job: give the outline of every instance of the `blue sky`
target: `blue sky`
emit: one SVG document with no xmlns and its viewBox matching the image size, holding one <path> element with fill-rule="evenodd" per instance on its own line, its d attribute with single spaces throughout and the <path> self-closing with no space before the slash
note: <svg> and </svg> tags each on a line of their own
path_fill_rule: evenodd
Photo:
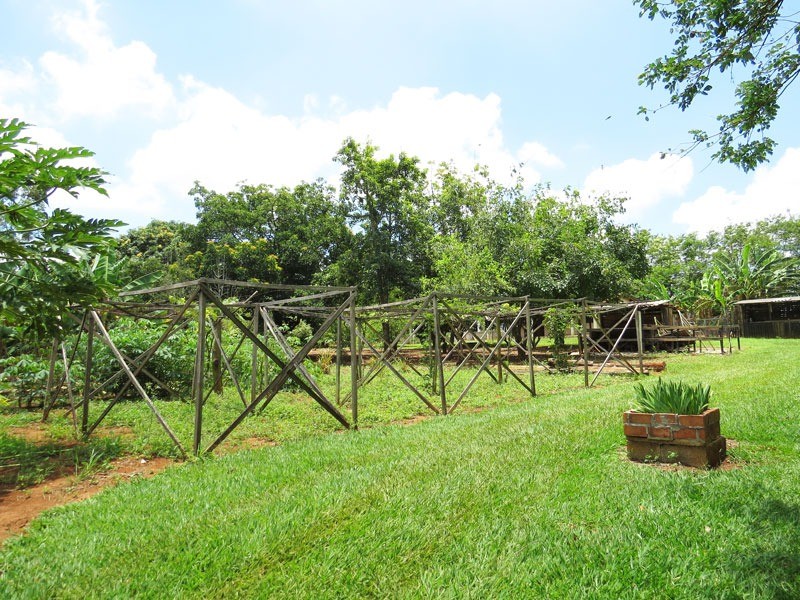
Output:
<svg viewBox="0 0 800 600">
<path fill-rule="evenodd" d="M 17 116 L 37 125 L 34 136 L 44 144 L 79 144 L 96 151 L 95 163 L 111 173 L 109 200 L 86 193 L 77 201 L 57 200 L 85 216 L 120 218 L 136 227 L 154 218 L 194 220 L 194 207 L 187 193 L 195 180 L 224 193 L 242 181 L 288 185 L 322 176 L 335 181 L 337 170 L 331 159 L 346 135 L 378 145 L 384 153 L 406 152 L 420 157 L 425 165 L 450 160 L 465 171 L 476 162 L 488 165 L 494 177 L 503 181 L 520 162 L 528 182 L 575 187 L 588 195 L 608 192 L 629 196 L 627 220 L 660 233 L 704 232 L 731 223 L 800 211 L 800 83 L 786 95 L 772 133 L 780 145 L 771 163 L 748 175 L 731 166 L 710 163 L 710 152 L 701 149 L 684 158 L 659 153 L 683 146 L 691 128 L 715 128 L 714 116 L 731 108 L 733 86 L 728 79 L 687 113 L 666 108 L 647 122 L 635 113 L 640 105 L 659 106 L 667 93 L 637 86 L 637 76 L 648 61 L 668 51 L 672 43 L 665 23 L 641 20 L 630 1 L 407 1 L 401 4 L 359 0 L 274 2 L 251 0 L 96 1 L 92 0 L 0 0 L 0 16 L 7 25 L 0 43 L 0 116 Z"/>
</svg>

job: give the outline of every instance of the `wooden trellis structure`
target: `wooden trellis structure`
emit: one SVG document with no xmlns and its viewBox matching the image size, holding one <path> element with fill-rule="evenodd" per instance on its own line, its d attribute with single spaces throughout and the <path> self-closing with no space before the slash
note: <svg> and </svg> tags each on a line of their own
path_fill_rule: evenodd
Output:
<svg viewBox="0 0 800 600">
<path fill-rule="evenodd" d="M 165 342 L 192 319 L 197 318 L 198 332 L 191 393 L 194 406 L 192 453 L 211 452 L 250 414 L 266 406 L 289 380 L 294 382 L 344 427 L 349 428 L 351 424 L 338 407 L 322 390 L 302 364 L 324 335 L 333 327 L 337 328 L 337 359 L 341 358 L 342 334 L 344 326 L 350 330 L 350 347 L 355 347 L 356 288 L 274 285 L 211 279 L 201 279 L 188 282 L 121 294 L 120 301 L 110 301 L 101 306 L 85 308 L 75 307 L 71 316 L 80 328 L 72 351 L 68 353 L 64 344 L 60 344 L 64 373 L 60 382 L 54 382 L 54 364 L 52 360 L 44 416 L 45 420 L 65 383 L 68 392 L 70 408 L 77 429 L 77 413 L 80 412 L 80 430 L 89 436 L 132 387 L 145 403 L 184 457 L 188 453 L 147 392 L 142 382 L 148 381 L 171 397 L 177 395 L 168 382 L 162 381 L 147 368 L 148 362 Z M 205 374 L 211 354 L 213 387 L 218 387 L 226 370 L 237 390 L 243 405 L 241 412 L 203 451 L 202 445 L 204 405 L 211 391 L 205 388 Z M 163 322 L 164 329 L 157 341 L 138 356 L 128 356 L 119 350 L 107 325 L 110 319 L 121 315 Z M 246 339 L 252 344 L 251 383 L 249 397 L 245 394 L 222 344 L 220 320 L 209 321 L 208 309 L 211 305 L 241 336 L 232 354 L 238 352 Z M 281 333 L 272 315 L 282 311 L 314 316 L 321 323 L 308 341 L 297 351 L 292 350 Z M 96 386 L 92 380 L 95 341 L 105 344 L 120 367 L 113 376 Z M 85 377 L 82 396 L 78 402 L 74 396 L 69 375 L 81 335 L 86 335 Z M 89 403 L 121 379 L 125 381 L 96 420 L 89 424 Z M 143 298 L 168 294 L 187 296 L 182 304 L 160 301 L 136 301 Z M 350 396 L 353 424 L 357 418 L 357 388 L 355 377 L 351 376 Z M 260 364 L 275 365 L 275 371 L 260 382 L 255 376 Z M 249 294 L 247 300 L 224 301 L 233 293 Z M 357 373 L 357 355 L 351 352 L 351 374 Z M 266 341 L 273 338 L 284 356 L 275 352 Z M 337 396 L 339 396 L 341 361 L 337 360 Z M 208 331 L 212 338 L 212 353 L 207 352 Z M 53 357 L 60 345 L 55 342 Z"/>
<path fill-rule="evenodd" d="M 533 352 L 544 333 L 545 315 L 549 309 L 567 309 L 579 333 L 580 350 L 568 364 L 569 370 L 583 369 L 585 386 L 590 387 L 612 361 L 634 375 L 644 374 L 645 335 L 654 325 L 642 323 L 642 311 L 655 303 L 600 304 L 579 300 L 547 300 L 524 297 L 493 297 L 465 296 L 435 292 L 424 297 L 376 306 L 357 307 L 355 288 L 338 287 L 273 285 L 212 279 L 199 280 L 122 294 L 120 298 L 96 307 L 75 307 L 71 315 L 79 330 L 72 348 L 54 341 L 44 419 L 65 389 L 75 429 L 89 436 L 131 390 L 143 400 L 182 455 L 213 451 L 252 413 L 263 410 L 289 381 L 300 388 L 345 428 L 358 427 L 358 391 L 387 369 L 435 414 L 448 415 L 459 407 L 481 375 L 487 376 L 496 382 L 514 381 L 533 397 L 536 393 L 535 369 L 554 371 Z M 185 448 L 146 390 L 148 386 L 174 398 L 181 394 L 147 367 L 149 362 L 172 335 L 195 322 L 197 326 L 197 344 L 191 381 L 191 398 L 195 409 L 191 450 Z M 222 392 L 222 381 L 227 375 L 243 403 L 239 414 L 203 449 L 203 410 L 212 391 Z M 164 326 L 159 337 L 149 348 L 134 356 L 125 355 L 115 342 L 112 321 L 121 316 L 157 321 Z M 325 335 L 335 338 L 335 393 L 327 395 L 303 364 Z M 318 325 L 309 339 L 298 351 L 292 347 L 279 326 L 280 320 L 303 318 Z M 103 344 L 113 356 L 118 370 L 101 383 L 92 380 L 96 343 Z M 86 339 L 83 392 L 77 393 L 69 375 L 82 336 Z M 251 352 L 249 390 L 238 377 L 232 363 L 247 341 Z M 239 336 L 233 351 L 226 352 L 222 339 L 222 320 Z M 89 403 L 99 397 L 111 398 L 95 421 L 89 421 Z M 456 378 L 468 366 L 478 366 L 465 385 L 458 389 Z M 602 356 L 602 362 L 589 381 L 590 356 Z M 56 381 L 55 362 L 63 363 L 64 374 Z M 343 365 L 349 357 L 349 381 L 343 381 Z M 160 300 L 169 294 L 186 298 L 180 302 Z M 511 368 L 512 353 L 517 353 L 517 370 Z M 634 359 L 630 352 L 631 339 L 636 343 Z M 350 419 L 341 410 L 349 403 Z"/>
<path fill-rule="evenodd" d="M 542 315 L 552 304 L 564 301 L 538 300 L 527 297 L 492 297 L 470 296 L 433 292 L 427 296 L 399 302 L 358 308 L 356 330 L 359 345 L 358 354 L 372 358 L 372 362 L 359 371 L 358 387 L 367 385 L 386 368 L 434 413 L 446 415 L 457 409 L 482 373 L 499 383 L 504 380 L 513 380 L 532 396 L 536 395 L 535 366 L 549 368 L 535 357 L 533 349 L 544 328 Z M 469 364 L 477 364 L 477 370 L 461 390 L 454 389 L 455 378 Z M 405 351 L 410 347 L 421 348 L 429 371 L 422 372 Z M 517 352 L 527 368 L 523 377 L 510 367 L 510 352 Z M 417 375 L 417 384 L 398 367 L 399 362 Z M 383 339 L 386 322 L 393 333 L 389 341 Z M 455 365 L 448 372 L 447 364 Z"/>
</svg>

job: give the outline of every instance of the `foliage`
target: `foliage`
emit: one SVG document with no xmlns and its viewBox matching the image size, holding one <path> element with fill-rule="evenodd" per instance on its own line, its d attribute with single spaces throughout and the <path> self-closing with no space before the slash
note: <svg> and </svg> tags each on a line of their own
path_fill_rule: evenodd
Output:
<svg viewBox="0 0 800 600">
<path fill-rule="evenodd" d="M 492 256 L 490 249 L 485 246 L 479 246 L 473 242 L 463 241 L 453 235 L 438 237 L 431 244 L 432 262 L 432 270 L 436 275 L 430 278 L 422 277 L 421 284 L 425 292 L 438 291 L 467 295 L 498 296 L 507 293 L 511 287 L 507 279 L 505 266 Z"/>
<path fill-rule="evenodd" d="M 591 202 L 583 199 L 576 190 L 566 190 L 566 196 L 560 199 L 545 188 L 540 188 L 536 194 L 530 225 L 524 228 L 524 232 L 514 243 L 517 247 L 524 245 L 519 252 L 524 259 L 512 278 L 516 292 L 534 297 L 555 298 L 575 298 L 584 297 L 600 300 L 619 297 L 631 292 L 634 280 L 645 276 L 649 269 L 645 253 L 647 236 L 630 226 L 618 225 L 614 218 L 624 211 L 623 200 L 616 198 L 600 197 Z"/>
<path fill-rule="evenodd" d="M 731 254 L 720 253 L 715 256 L 712 262 L 712 268 L 703 275 L 695 305 L 698 310 L 710 310 L 725 317 L 730 317 L 729 312 L 733 303 L 739 300 L 775 296 L 790 290 L 800 277 L 799 258 L 783 256 L 775 250 L 770 249 L 755 253 L 751 252 L 751 245 L 747 241 L 740 251 Z"/>
<path fill-rule="evenodd" d="M 138 274 L 158 272 L 161 276 L 159 283 L 168 284 L 195 279 L 199 277 L 193 265 L 188 264 L 188 257 L 193 252 L 192 245 L 196 237 L 196 225 L 172 221 L 154 220 L 142 227 L 130 229 L 118 239 L 117 251 L 121 257 L 128 259 L 124 264 L 127 271 L 125 279 L 134 279 Z"/>
<path fill-rule="evenodd" d="M 667 236 L 651 235 L 648 240 L 647 253 L 651 268 L 649 275 L 635 285 L 637 297 L 648 299 L 670 299 L 682 309 L 704 315 L 728 315 L 732 303 L 740 299 L 799 294 L 800 281 L 798 266 L 800 262 L 800 219 L 781 216 L 762 221 L 728 226 L 723 232 L 711 232 L 702 238 L 694 234 Z"/>
<path fill-rule="evenodd" d="M 301 318 L 291 330 L 286 340 L 293 346 L 298 349 L 308 342 L 313 335 L 314 331 L 310 324 Z"/>
<path fill-rule="evenodd" d="M 317 273 L 336 261 L 350 246 L 352 235 L 346 226 L 343 208 L 335 199 L 333 188 L 320 181 L 298 184 L 294 189 L 283 187 L 276 189 L 268 185 L 240 185 L 228 194 L 221 194 L 196 183 L 190 192 L 197 208 L 198 223 L 195 230 L 187 231 L 194 253 L 191 263 L 196 275 L 299 285 L 310 284 Z"/>
<path fill-rule="evenodd" d="M 10 390 L 16 399 L 19 406 L 42 406 L 46 397 L 49 368 L 49 361 L 34 354 L 24 353 L 16 354 L 0 360 L 0 385 L 7 386 L 6 393 Z M 55 372 L 57 376 L 64 370 L 59 363 Z"/>
<path fill-rule="evenodd" d="M 660 17 L 670 23 L 670 32 L 675 34 L 675 42 L 671 53 L 650 63 L 639 77 L 639 82 L 651 88 L 662 83 L 670 95 L 669 103 L 686 111 L 699 96 L 708 95 L 713 90 L 712 73 L 717 70 L 722 74 L 728 73 L 733 77 L 736 70 L 747 73 L 735 88 L 736 111 L 716 117 L 720 124 L 718 133 L 712 134 L 699 130 L 691 131 L 696 145 L 703 144 L 717 149 L 712 157 L 721 162 L 731 162 L 747 172 L 768 159 L 777 144 L 765 134 L 779 112 L 779 99 L 800 73 L 800 22 L 796 19 L 795 6 L 782 0 L 668 0 L 633 0 L 640 8 L 640 15 L 652 20 Z M 653 112 L 641 107 L 640 113 Z"/>
<path fill-rule="evenodd" d="M 191 388 L 197 344 L 197 323 L 192 321 L 174 331 L 171 335 L 159 348 L 146 364 L 148 371 L 177 390 L 185 392 Z M 144 319 L 135 319 L 124 317 L 118 319 L 109 329 L 109 333 L 120 352 L 133 359 L 143 353 L 155 343 L 164 331 L 163 324 Z M 92 375 L 98 381 L 105 381 L 119 371 L 120 367 L 110 350 L 105 345 L 95 343 Z M 141 379 L 145 386 L 158 395 L 163 395 L 163 391 L 155 385 L 144 375 Z M 118 392 L 128 381 L 125 376 L 109 387 L 109 391 Z"/>
<path fill-rule="evenodd" d="M 552 307 L 547 310 L 544 315 L 544 324 L 547 333 L 553 341 L 553 350 L 555 365 L 559 371 L 564 371 L 568 369 L 569 356 L 564 352 L 565 346 L 565 341 L 567 329 L 575 323 L 578 312 L 577 308 L 573 305 Z"/>
<path fill-rule="evenodd" d="M 699 383 L 693 386 L 681 381 L 670 381 L 664 382 L 660 377 L 654 386 L 647 388 L 640 382 L 633 387 L 637 397 L 637 410 L 646 413 L 669 413 L 689 415 L 699 415 L 708 408 L 711 395 L 710 386 Z"/>
<path fill-rule="evenodd" d="M 24 134 L 28 125 L 16 119 L 0 119 L 0 322 L 40 334 L 57 330 L 60 325 L 59 318 L 67 304 L 75 302 L 92 303 L 106 292 L 89 274 L 78 266 L 82 255 L 104 253 L 110 245 L 112 229 L 123 224 L 116 220 L 85 219 L 64 209 L 48 210 L 49 199 L 57 192 L 67 193 L 77 197 L 80 189 L 89 189 L 105 195 L 103 172 L 95 167 L 75 166 L 74 161 L 89 159 L 93 154 L 84 148 L 74 147 L 54 149 L 41 147 Z"/>
</svg>

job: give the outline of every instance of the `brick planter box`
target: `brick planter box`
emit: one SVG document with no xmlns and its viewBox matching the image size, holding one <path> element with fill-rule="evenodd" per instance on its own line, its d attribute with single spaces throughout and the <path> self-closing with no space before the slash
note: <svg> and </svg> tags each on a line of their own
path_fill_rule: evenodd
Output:
<svg viewBox="0 0 800 600">
<path fill-rule="evenodd" d="M 676 463 L 697 467 L 717 467 L 726 457 L 726 439 L 720 435 L 720 413 L 718 408 L 712 408 L 699 415 L 682 415 L 666 413 L 642 413 L 635 411 L 626 411 L 623 415 L 624 431 L 627 441 L 627 451 L 630 460 Z"/>
</svg>

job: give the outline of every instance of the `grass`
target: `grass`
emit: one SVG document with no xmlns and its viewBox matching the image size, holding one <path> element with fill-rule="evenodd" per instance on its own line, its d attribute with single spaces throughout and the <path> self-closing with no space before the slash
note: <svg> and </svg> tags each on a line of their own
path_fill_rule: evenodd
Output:
<svg viewBox="0 0 800 600">
<path fill-rule="evenodd" d="M 744 350 L 731 356 L 669 356 L 666 378 L 713 385 L 715 405 L 721 407 L 723 434 L 739 442 L 730 455 L 737 469 L 712 471 L 667 469 L 625 461 L 620 413 L 633 405 L 633 379 L 605 376 L 599 389 L 582 390 L 567 376 L 539 377 L 542 396 L 525 402 L 511 385 L 485 384 L 474 403 L 498 404 L 493 410 L 426 420 L 413 426 L 376 427 L 339 435 L 288 436 L 281 446 L 239 452 L 175 467 L 155 478 L 117 487 L 84 502 L 50 511 L 34 522 L 27 534 L 7 542 L 0 554 L 0 598 L 169 597 L 344 597 L 743 598 L 794 598 L 800 596 L 800 396 L 800 341 L 744 341 Z"/>
</svg>

